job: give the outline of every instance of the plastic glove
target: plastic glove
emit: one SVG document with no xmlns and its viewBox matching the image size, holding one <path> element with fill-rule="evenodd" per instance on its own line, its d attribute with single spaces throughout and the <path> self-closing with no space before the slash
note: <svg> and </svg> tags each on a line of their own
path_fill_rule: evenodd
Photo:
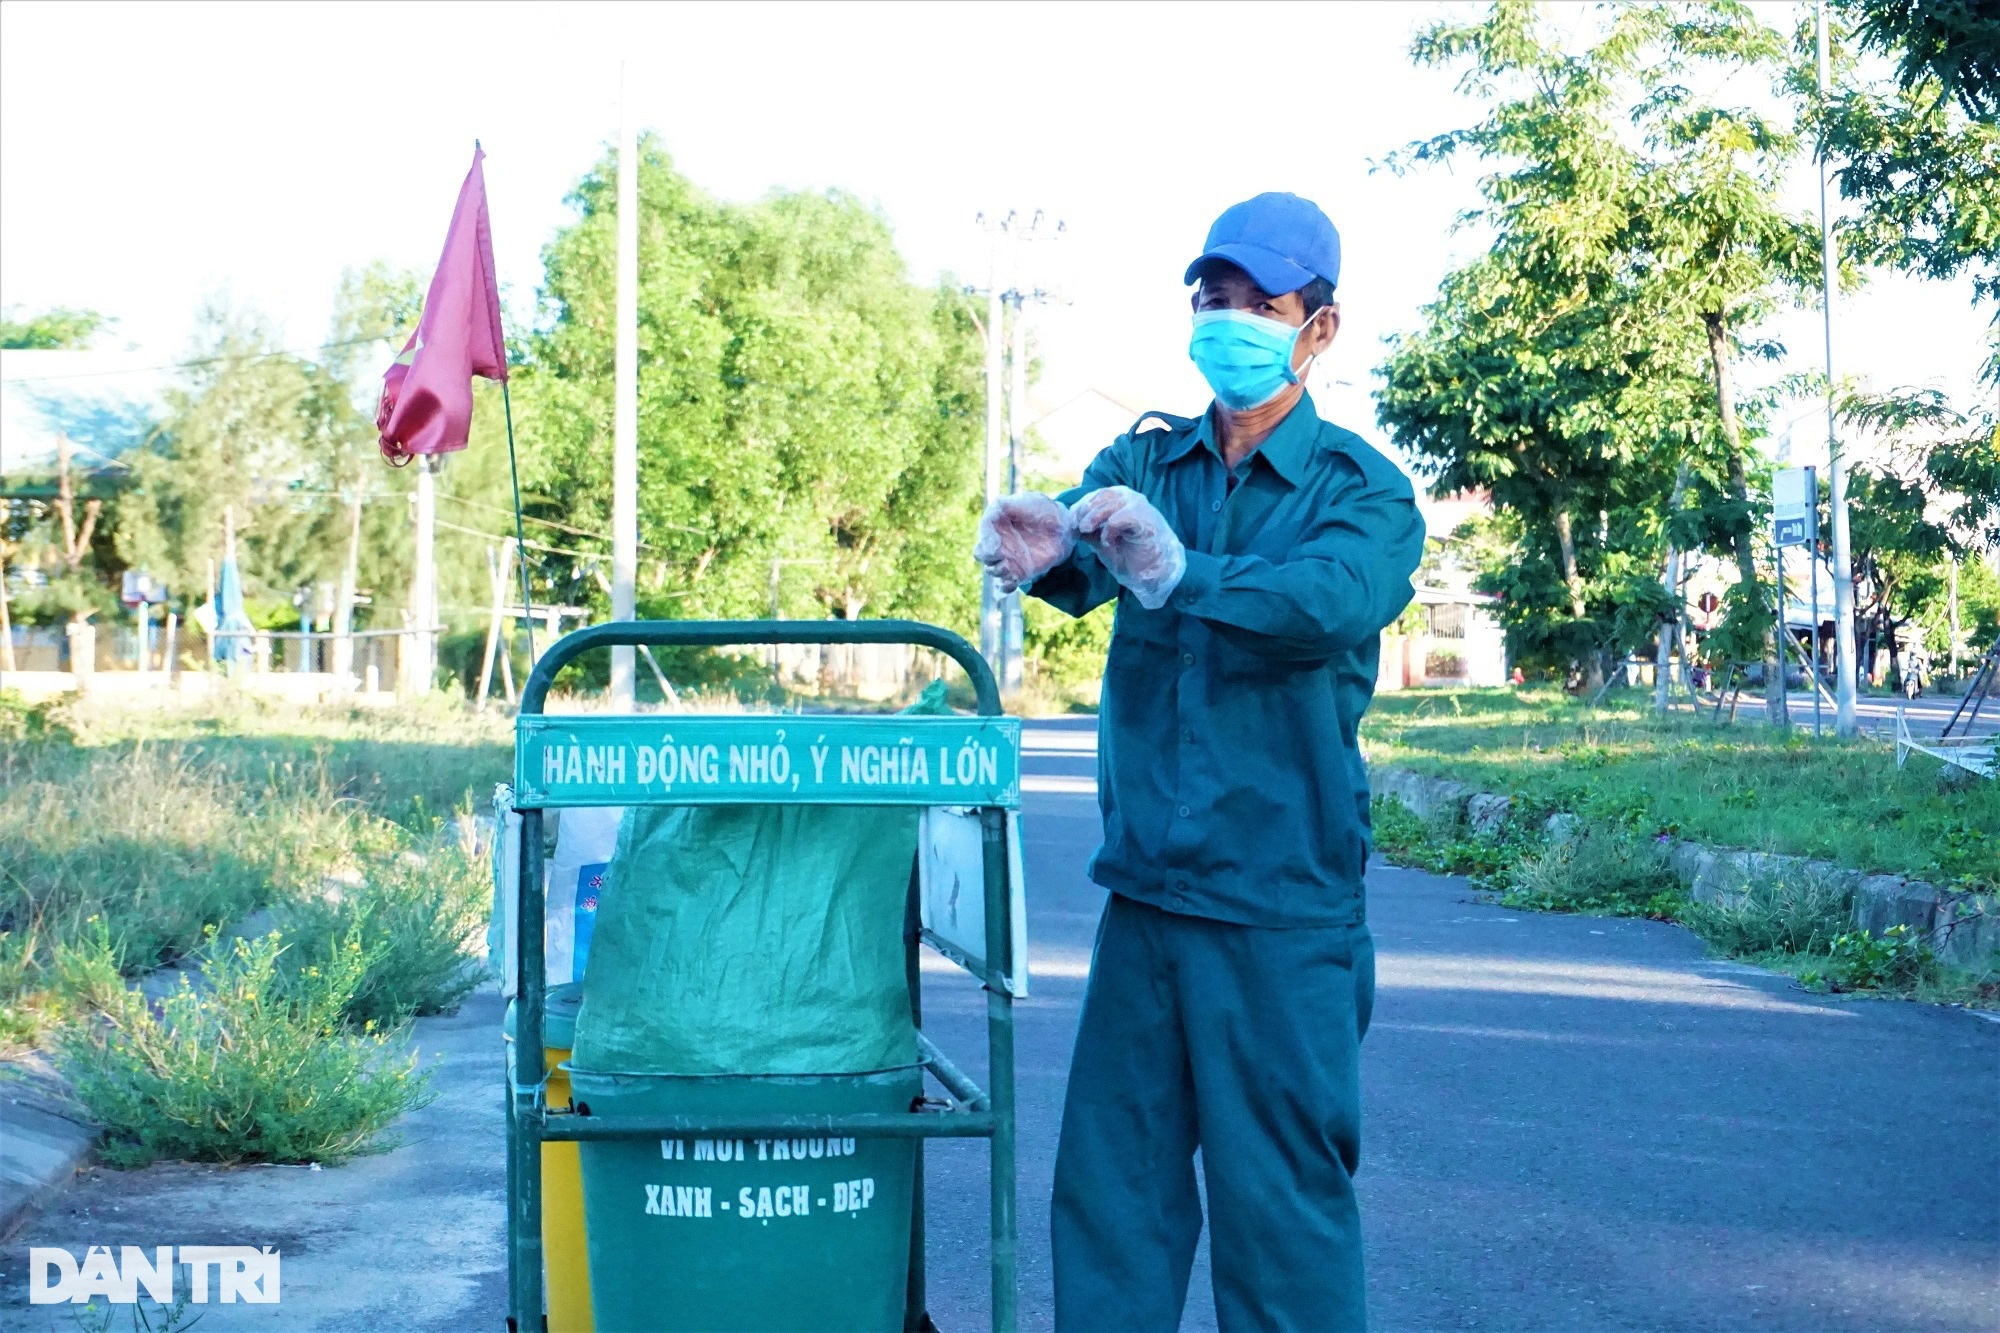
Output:
<svg viewBox="0 0 2000 1333">
<path fill-rule="evenodd" d="M 1075 531 L 1070 511 L 1053 498 L 1036 492 L 997 497 L 986 509 L 979 522 L 973 557 L 998 581 L 1003 592 L 1009 593 L 1045 574 L 1068 558 L 1075 545 Z"/>
<path fill-rule="evenodd" d="M 1121 485 L 1094 490 L 1079 499 L 1071 510 L 1079 539 L 1089 544 L 1119 583 L 1133 592 L 1143 607 L 1152 611 L 1164 606 L 1186 571 L 1185 548 L 1162 514 L 1141 493 Z"/>
</svg>

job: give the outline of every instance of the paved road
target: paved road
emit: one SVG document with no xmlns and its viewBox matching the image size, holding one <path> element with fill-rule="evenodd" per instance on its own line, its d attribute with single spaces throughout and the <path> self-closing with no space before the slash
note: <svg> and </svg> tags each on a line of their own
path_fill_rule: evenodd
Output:
<svg viewBox="0 0 2000 1333">
<path fill-rule="evenodd" d="M 1364 1047 L 1364 1161 L 1359 1183 L 1368 1237 L 1373 1319 L 1382 1330 L 1812 1330 L 1993 1329 L 2000 1322 L 2000 1027 L 1965 1013 L 1916 1005 L 1818 999 L 1765 972 L 1711 959 L 1688 932 L 1656 923 L 1518 914 L 1481 904 L 1463 881 L 1378 866 L 1369 886 L 1380 964 L 1375 1024 Z M 1080 872 L 1097 836 L 1088 723 L 1031 726 L 1025 824 L 1035 996 L 1020 1010 L 1024 1326 L 1048 1328 L 1046 1209 L 1063 1080 L 1102 895 Z M 958 1144 L 937 1155 L 929 1207 L 947 1242 L 933 1274 L 944 1328 L 980 1327 L 984 1312 L 982 1151 Z M 965 988 L 937 986 L 926 1018 L 935 1038 L 978 1062 L 977 996 Z M 1203 1252 L 1184 1327 L 1214 1327 Z"/>
<path fill-rule="evenodd" d="M 1938 736 L 1963 701 L 1955 697 L 1926 695 L 1914 700 L 1868 696 L 1856 698 L 1857 723 L 1863 731 L 1893 737 L 1899 708 L 1905 713 L 1913 736 Z M 1953 735 L 1992 735 L 2000 732 L 2000 697 L 1987 698 L 1976 718 L 1960 720 Z M 1793 726 L 1810 732 L 1813 722 L 1813 694 L 1798 692 L 1787 695 Z M 1745 689 L 1736 713 L 1739 721 L 1763 721 L 1763 694 Z M 1821 698 L 1821 718 L 1823 727 L 1830 732 L 1834 722 L 1834 706 Z M 1713 702 L 1702 711 L 1708 717 Z"/>
<path fill-rule="evenodd" d="M 1375 1326 L 1383 1330 L 1971 1330 L 2000 1326 L 2000 1027 L 1958 1010 L 1810 997 L 1770 974 L 1710 960 L 1687 933 L 1656 923 L 1519 915 L 1481 904 L 1460 881 L 1381 867 L 1371 874 L 1371 915 L 1380 947 L 1379 998 L 1365 1049 L 1364 1202 Z M 0 1329 L 71 1330 L 72 1321 L 21 1305 L 26 1244 L 274 1242 L 286 1253 L 281 1307 L 209 1305 L 203 1331 L 496 1329 L 503 1304 L 496 999 L 482 994 L 456 1016 L 422 1025 L 444 1098 L 406 1123 L 408 1147 L 339 1170 L 170 1168 L 95 1176 L 4 1250 Z M 1081 873 L 1097 835 L 1088 722 L 1031 726 L 1025 814 L 1035 994 L 1019 1010 L 1023 1326 L 1048 1328 L 1047 1198 L 1065 1073 L 1102 894 Z M 933 1305 L 947 1331 L 984 1327 L 986 1296 L 984 1146 L 952 1143 L 930 1150 Z M 983 1067 L 982 1003 L 976 990 L 946 969 L 928 974 L 928 1029 L 946 1050 Z M 1190 1296 L 1186 1328 L 1213 1328 L 1204 1252 Z"/>
</svg>

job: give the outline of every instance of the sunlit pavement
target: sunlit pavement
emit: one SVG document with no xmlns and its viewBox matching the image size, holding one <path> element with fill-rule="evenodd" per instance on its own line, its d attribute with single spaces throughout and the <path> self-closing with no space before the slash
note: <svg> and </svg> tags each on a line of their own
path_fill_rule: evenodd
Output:
<svg viewBox="0 0 2000 1333">
<path fill-rule="evenodd" d="M 1376 1330 L 1991 1330 L 2000 1311 L 2000 1026 L 1957 1010 L 1811 997 L 1774 976 L 1709 958 L 1688 933 L 1656 923 L 1518 914 L 1482 904 L 1462 881 L 1378 866 L 1370 875 L 1370 914 L 1380 949 L 1378 1005 L 1364 1053 L 1364 1160 L 1360 1179 Z M 420 1025 L 442 1099 L 404 1122 L 405 1148 L 342 1168 L 165 1169 L 96 1174 L 5 1247 L 0 1329 L 75 1330 L 69 1310 L 25 1307 L 22 1284 L 28 1244 L 260 1243 L 285 1252 L 280 1306 L 206 1305 L 201 1330 L 497 1330 L 505 1311 L 497 997 L 482 993 L 457 1015 Z M 1050 1327 L 1047 1207 L 1062 1091 L 1102 893 L 1082 873 L 1097 836 L 1091 722 L 1080 718 L 1028 728 L 1024 810 L 1034 993 L 1018 1010 L 1022 1325 Z M 929 1149 L 932 1307 L 947 1333 L 987 1326 L 986 1146 L 946 1141 Z M 943 963 L 926 969 L 928 1031 L 950 1055 L 984 1071 L 983 1004 L 976 988 Z M 1204 1246 L 1190 1292 L 1186 1328 L 1213 1328 Z"/>
</svg>

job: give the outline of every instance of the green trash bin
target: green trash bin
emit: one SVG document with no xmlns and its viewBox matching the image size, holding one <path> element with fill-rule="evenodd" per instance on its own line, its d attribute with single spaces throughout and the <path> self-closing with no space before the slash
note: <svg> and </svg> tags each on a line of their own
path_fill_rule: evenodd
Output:
<svg viewBox="0 0 2000 1333">
<path fill-rule="evenodd" d="M 586 1143 L 582 1155 L 593 1312 L 598 1333 L 654 1333 L 664 1329 L 721 1333 L 882 1333 L 903 1328 L 916 1148 L 912 1139 L 803 1137 L 788 1139 L 675 1139 Z M 861 1076 L 684 1078 L 571 1072 L 572 1091 L 579 1113 L 714 1116 L 906 1112 L 921 1092 L 921 1070 L 912 1068 Z"/>
<path fill-rule="evenodd" d="M 922 1091 L 902 927 L 916 843 L 917 813 L 905 807 L 634 807 L 622 829 L 596 929 L 568 1074 L 578 1115 L 731 1118 L 910 1113 Z M 896 1330 L 904 1325 L 916 1150 L 911 1138 L 800 1138 L 589 1140 L 580 1145 L 593 1309 L 598 1333 Z"/>
</svg>

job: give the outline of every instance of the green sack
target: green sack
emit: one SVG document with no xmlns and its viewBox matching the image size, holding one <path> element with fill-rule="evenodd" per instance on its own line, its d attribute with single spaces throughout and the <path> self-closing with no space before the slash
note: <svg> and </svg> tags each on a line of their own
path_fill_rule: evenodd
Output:
<svg viewBox="0 0 2000 1333">
<path fill-rule="evenodd" d="M 572 1061 L 575 1068 L 603 1072 L 685 1075 L 854 1074 L 908 1065 L 917 1060 L 902 938 L 919 812 L 895 807 L 732 806 L 728 807 L 633 807 L 623 822 L 582 988 Z"/>
</svg>

